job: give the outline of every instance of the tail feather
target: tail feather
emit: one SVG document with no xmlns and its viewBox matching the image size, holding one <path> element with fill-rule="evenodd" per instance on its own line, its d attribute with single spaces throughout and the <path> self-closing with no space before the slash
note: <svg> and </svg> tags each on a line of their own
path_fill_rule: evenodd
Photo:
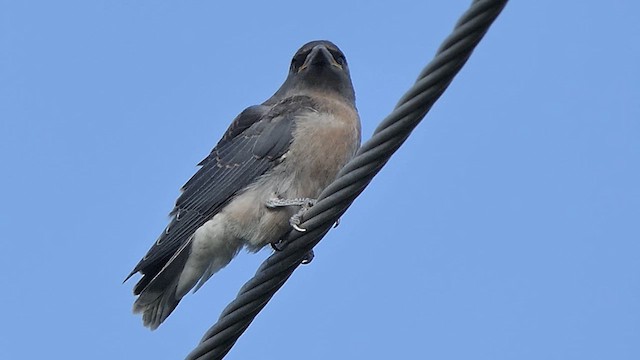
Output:
<svg viewBox="0 0 640 360">
<path fill-rule="evenodd" d="M 143 325 L 154 331 L 173 311 L 177 306 L 183 295 L 178 295 L 176 292 L 179 280 L 188 258 L 191 246 L 190 240 L 181 248 L 176 253 L 154 277 L 150 281 L 144 277 L 139 282 L 136 286 L 136 290 L 142 285 L 145 287 L 139 290 L 139 295 L 134 304 L 133 313 L 143 313 Z"/>
<path fill-rule="evenodd" d="M 142 313 L 144 325 L 155 330 L 172 312 L 177 306 L 181 299 L 193 288 L 198 289 L 214 274 L 227 265 L 243 246 L 242 240 L 226 233 L 224 217 L 219 214 L 199 228 L 195 232 L 172 256 L 166 263 L 144 268 L 140 270 L 144 275 L 134 288 L 134 294 L 138 295 L 133 308 L 134 313 Z"/>
<path fill-rule="evenodd" d="M 134 303 L 133 312 L 136 313 L 142 313 L 143 325 L 153 330 L 157 329 L 162 322 L 168 317 L 177 306 L 181 299 L 177 298 L 175 291 L 177 283 L 173 287 L 162 291 L 144 291 Z"/>
</svg>

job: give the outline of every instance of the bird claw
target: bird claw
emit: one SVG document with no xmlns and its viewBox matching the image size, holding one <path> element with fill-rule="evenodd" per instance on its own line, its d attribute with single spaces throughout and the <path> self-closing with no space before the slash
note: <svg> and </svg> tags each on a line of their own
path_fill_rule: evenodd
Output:
<svg viewBox="0 0 640 360">
<path fill-rule="evenodd" d="M 279 240 L 276 242 L 270 243 L 271 246 L 274 251 L 279 251 L 277 252 L 284 250 L 284 248 L 286 245 L 283 240 Z"/>
<path fill-rule="evenodd" d="M 298 226 L 297 224 L 292 224 L 292 227 L 296 230 L 300 232 L 306 232 L 307 230 Z"/>
<path fill-rule="evenodd" d="M 296 230 L 300 232 L 306 232 L 307 230 L 299 226 L 301 223 L 301 217 L 303 213 L 308 209 L 305 208 L 301 208 L 300 211 L 292 216 L 289 221 L 290 225 Z"/>
<path fill-rule="evenodd" d="M 306 256 L 302 259 L 301 264 L 305 265 L 311 263 L 315 256 L 313 250 L 311 250 L 305 255 Z"/>
</svg>

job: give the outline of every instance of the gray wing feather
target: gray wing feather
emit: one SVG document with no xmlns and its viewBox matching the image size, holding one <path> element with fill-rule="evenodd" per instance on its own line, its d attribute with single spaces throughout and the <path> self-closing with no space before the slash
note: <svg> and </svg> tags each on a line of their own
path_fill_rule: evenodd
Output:
<svg viewBox="0 0 640 360">
<path fill-rule="evenodd" d="M 287 151 L 292 140 L 296 114 L 306 108 L 301 106 L 292 106 L 292 98 L 270 107 L 260 105 L 251 107 L 242 112 L 232 123 L 216 146 L 206 158 L 200 162 L 201 167 L 185 184 L 172 212 L 172 217 L 168 226 L 144 257 L 136 266 L 129 276 L 141 271 L 143 277 L 135 286 L 134 293 L 139 294 L 169 260 L 174 253 L 184 244 L 197 229 L 210 219 L 238 192 L 250 184 L 257 178 L 275 166 L 277 160 Z M 309 97 L 296 97 L 295 105 L 301 104 L 311 106 Z"/>
</svg>

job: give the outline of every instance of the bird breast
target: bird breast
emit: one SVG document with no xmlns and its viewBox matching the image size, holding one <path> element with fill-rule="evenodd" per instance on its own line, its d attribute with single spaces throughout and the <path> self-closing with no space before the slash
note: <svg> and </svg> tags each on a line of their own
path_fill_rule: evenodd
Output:
<svg viewBox="0 0 640 360">
<path fill-rule="evenodd" d="M 279 240 L 290 230 L 289 219 L 299 208 L 295 206 L 270 209 L 265 206 L 266 201 L 275 197 L 287 199 L 300 198 L 317 198 L 321 191 L 334 180 L 339 170 L 353 157 L 360 143 L 360 123 L 355 109 L 345 106 L 344 113 L 333 113 L 310 110 L 297 118 L 292 144 L 279 165 L 263 176 L 255 183 L 237 196 L 224 210 L 229 220 L 229 227 L 238 237 L 242 238 L 249 251 L 257 251 L 265 245 Z"/>
</svg>

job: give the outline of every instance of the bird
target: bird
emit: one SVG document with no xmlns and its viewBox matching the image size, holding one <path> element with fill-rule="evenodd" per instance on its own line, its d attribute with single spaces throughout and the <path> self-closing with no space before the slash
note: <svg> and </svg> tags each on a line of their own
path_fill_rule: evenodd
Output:
<svg viewBox="0 0 640 360">
<path fill-rule="evenodd" d="M 182 298 L 192 290 L 196 291 L 213 275 L 228 264 L 243 249 L 255 253 L 269 244 L 277 244 L 291 230 L 306 231 L 299 226 L 301 216 L 314 202 L 317 197 L 335 178 L 339 171 L 355 154 L 361 143 L 361 123 L 355 103 L 355 93 L 345 55 L 334 43 L 326 40 L 317 40 L 304 44 L 293 56 L 286 79 L 279 89 L 263 103 L 246 108 L 234 120 L 209 154 L 198 164 L 199 169 L 184 185 L 172 211 L 168 225 L 124 281 L 138 273 L 142 275 L 132 291 L 136 297 L 132 312 L 142 314 L 143 325 L 154 331 L 173 312 Z"/>
</svg>

